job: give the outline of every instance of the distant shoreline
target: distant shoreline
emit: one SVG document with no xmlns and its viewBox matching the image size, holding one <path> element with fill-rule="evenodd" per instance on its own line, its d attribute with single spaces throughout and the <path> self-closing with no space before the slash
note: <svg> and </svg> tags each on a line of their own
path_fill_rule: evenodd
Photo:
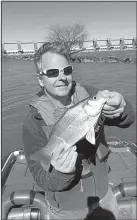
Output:
<svg viewBox="0 0 137 220">
<path fill-rule="evenodd" d="M 132 63 L 137 62 L 136 55 L 136 50 L 112 50 L 110 51 L 99 51 L 87 52 L 89 51 L 80 52 L 72 54 L 71 59 L 72 62 L 80 63 L 97 62 L 115 63 L 121 62 L 124 63 Z M 2 54 L 2 59 L 7 59 L 24 60 L 33 60 L 34 58 L 34 54 L 29 54 L 23 53 L 25 54 Z"/>
</svg>

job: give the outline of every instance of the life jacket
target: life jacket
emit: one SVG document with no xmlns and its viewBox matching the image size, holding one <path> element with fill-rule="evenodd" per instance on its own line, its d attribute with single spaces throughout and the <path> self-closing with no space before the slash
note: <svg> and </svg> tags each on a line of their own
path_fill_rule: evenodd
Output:
<svg viewBox="0 0 137 220">
<path fill-rule="evenodd" d="M 47 92 L 45 95 L 45 91 L 42 90 L 32 101 L 30 104 L 30 106 L 32 106 L 36 108 L 38 112 L 42 117 L 46 124 L 47 125 L 42 127 L 47 137 L 48 139 L 55 123 L 54 113 L 57 108 L 62 108 L 64 107 L 63 104 L 62 104 L 55 99 L 51 97 Z M 76 84 L 73 80 L 72 92 L 71 90 L 72 97 L 70 106 L 76 104 L 84 99 L 89 97 L 89 95 L 85 88 L 79 85 L 81 84 L 77 83 Z M 107 145 L 106 144 L 104 145 L 100 144 L 96 150 L 96 155 L 100 161 L 101 162 L 107 159 L 108 156 L 110 152 Z M 102 115 L 101 114 L 95 128 L 95 131 L 96 143 L 99 138 L 99 136 L 103 127 L 103 124 L 105 120 L 105 117 Z M 93 96 L 95 95 L 94 93 Z"/>
</svg>

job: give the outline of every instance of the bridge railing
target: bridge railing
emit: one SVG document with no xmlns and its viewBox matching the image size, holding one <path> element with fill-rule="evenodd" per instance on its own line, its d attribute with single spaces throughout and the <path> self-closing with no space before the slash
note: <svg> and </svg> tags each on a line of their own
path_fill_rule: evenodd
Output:
<svg viewBox="0 0 137 220">
<path fill-rule="evenodd" d="M 136 38 L 128 39 L 121 38 L 119 39 L 114 39 L 98 40 L 96 39 L 84 41 L 83 45 L 79 47 L 80 46 L 75 47 L 74 50 L 84 49 L 93 51 L 110 50 L 132 49 L 137 48 L 137 40 Z M 19 41 L 15 42 L 2 42 L 2 53 L 15 53 L 19 54 L 24 53 L 28 53 L 32 54 L 38 50 L 38 49 L 44 42 L 33 41 L 31 42 L 24 42 Z"/>
</svg>

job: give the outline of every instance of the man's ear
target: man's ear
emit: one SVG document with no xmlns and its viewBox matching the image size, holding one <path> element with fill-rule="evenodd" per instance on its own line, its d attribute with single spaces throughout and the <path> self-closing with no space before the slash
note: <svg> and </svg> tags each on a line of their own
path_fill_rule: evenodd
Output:
<svg viewBox="0 0 137 220">
<path fill-rule="evenodd" d="M 40 87 L 44 87 L 43 81 L 41 76 L 37 76 L 38 84 L 39 82 Z"/>
</svg>

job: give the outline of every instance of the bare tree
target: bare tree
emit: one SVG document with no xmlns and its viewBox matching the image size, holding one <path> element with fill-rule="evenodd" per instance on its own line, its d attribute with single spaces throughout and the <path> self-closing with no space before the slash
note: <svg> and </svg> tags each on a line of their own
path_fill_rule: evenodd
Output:
<svg viewBox="0 0 137 220">
<path fill-rule="evenodd" d="M 52 42 L 59 42 L 66 45 L 66 46 L 70 52 L 76 48 L 82 49 L 83 45 L 83 43 L 87 38 L 88 35 L 84 25 L 82 24 L 75 23 L 71 25 L 64 25 L 62 26 L 58 25 L 50 26 L 49 29 L 49 33 L 47 37 L 46 38 L 47 41 Z"/>
</svg>

